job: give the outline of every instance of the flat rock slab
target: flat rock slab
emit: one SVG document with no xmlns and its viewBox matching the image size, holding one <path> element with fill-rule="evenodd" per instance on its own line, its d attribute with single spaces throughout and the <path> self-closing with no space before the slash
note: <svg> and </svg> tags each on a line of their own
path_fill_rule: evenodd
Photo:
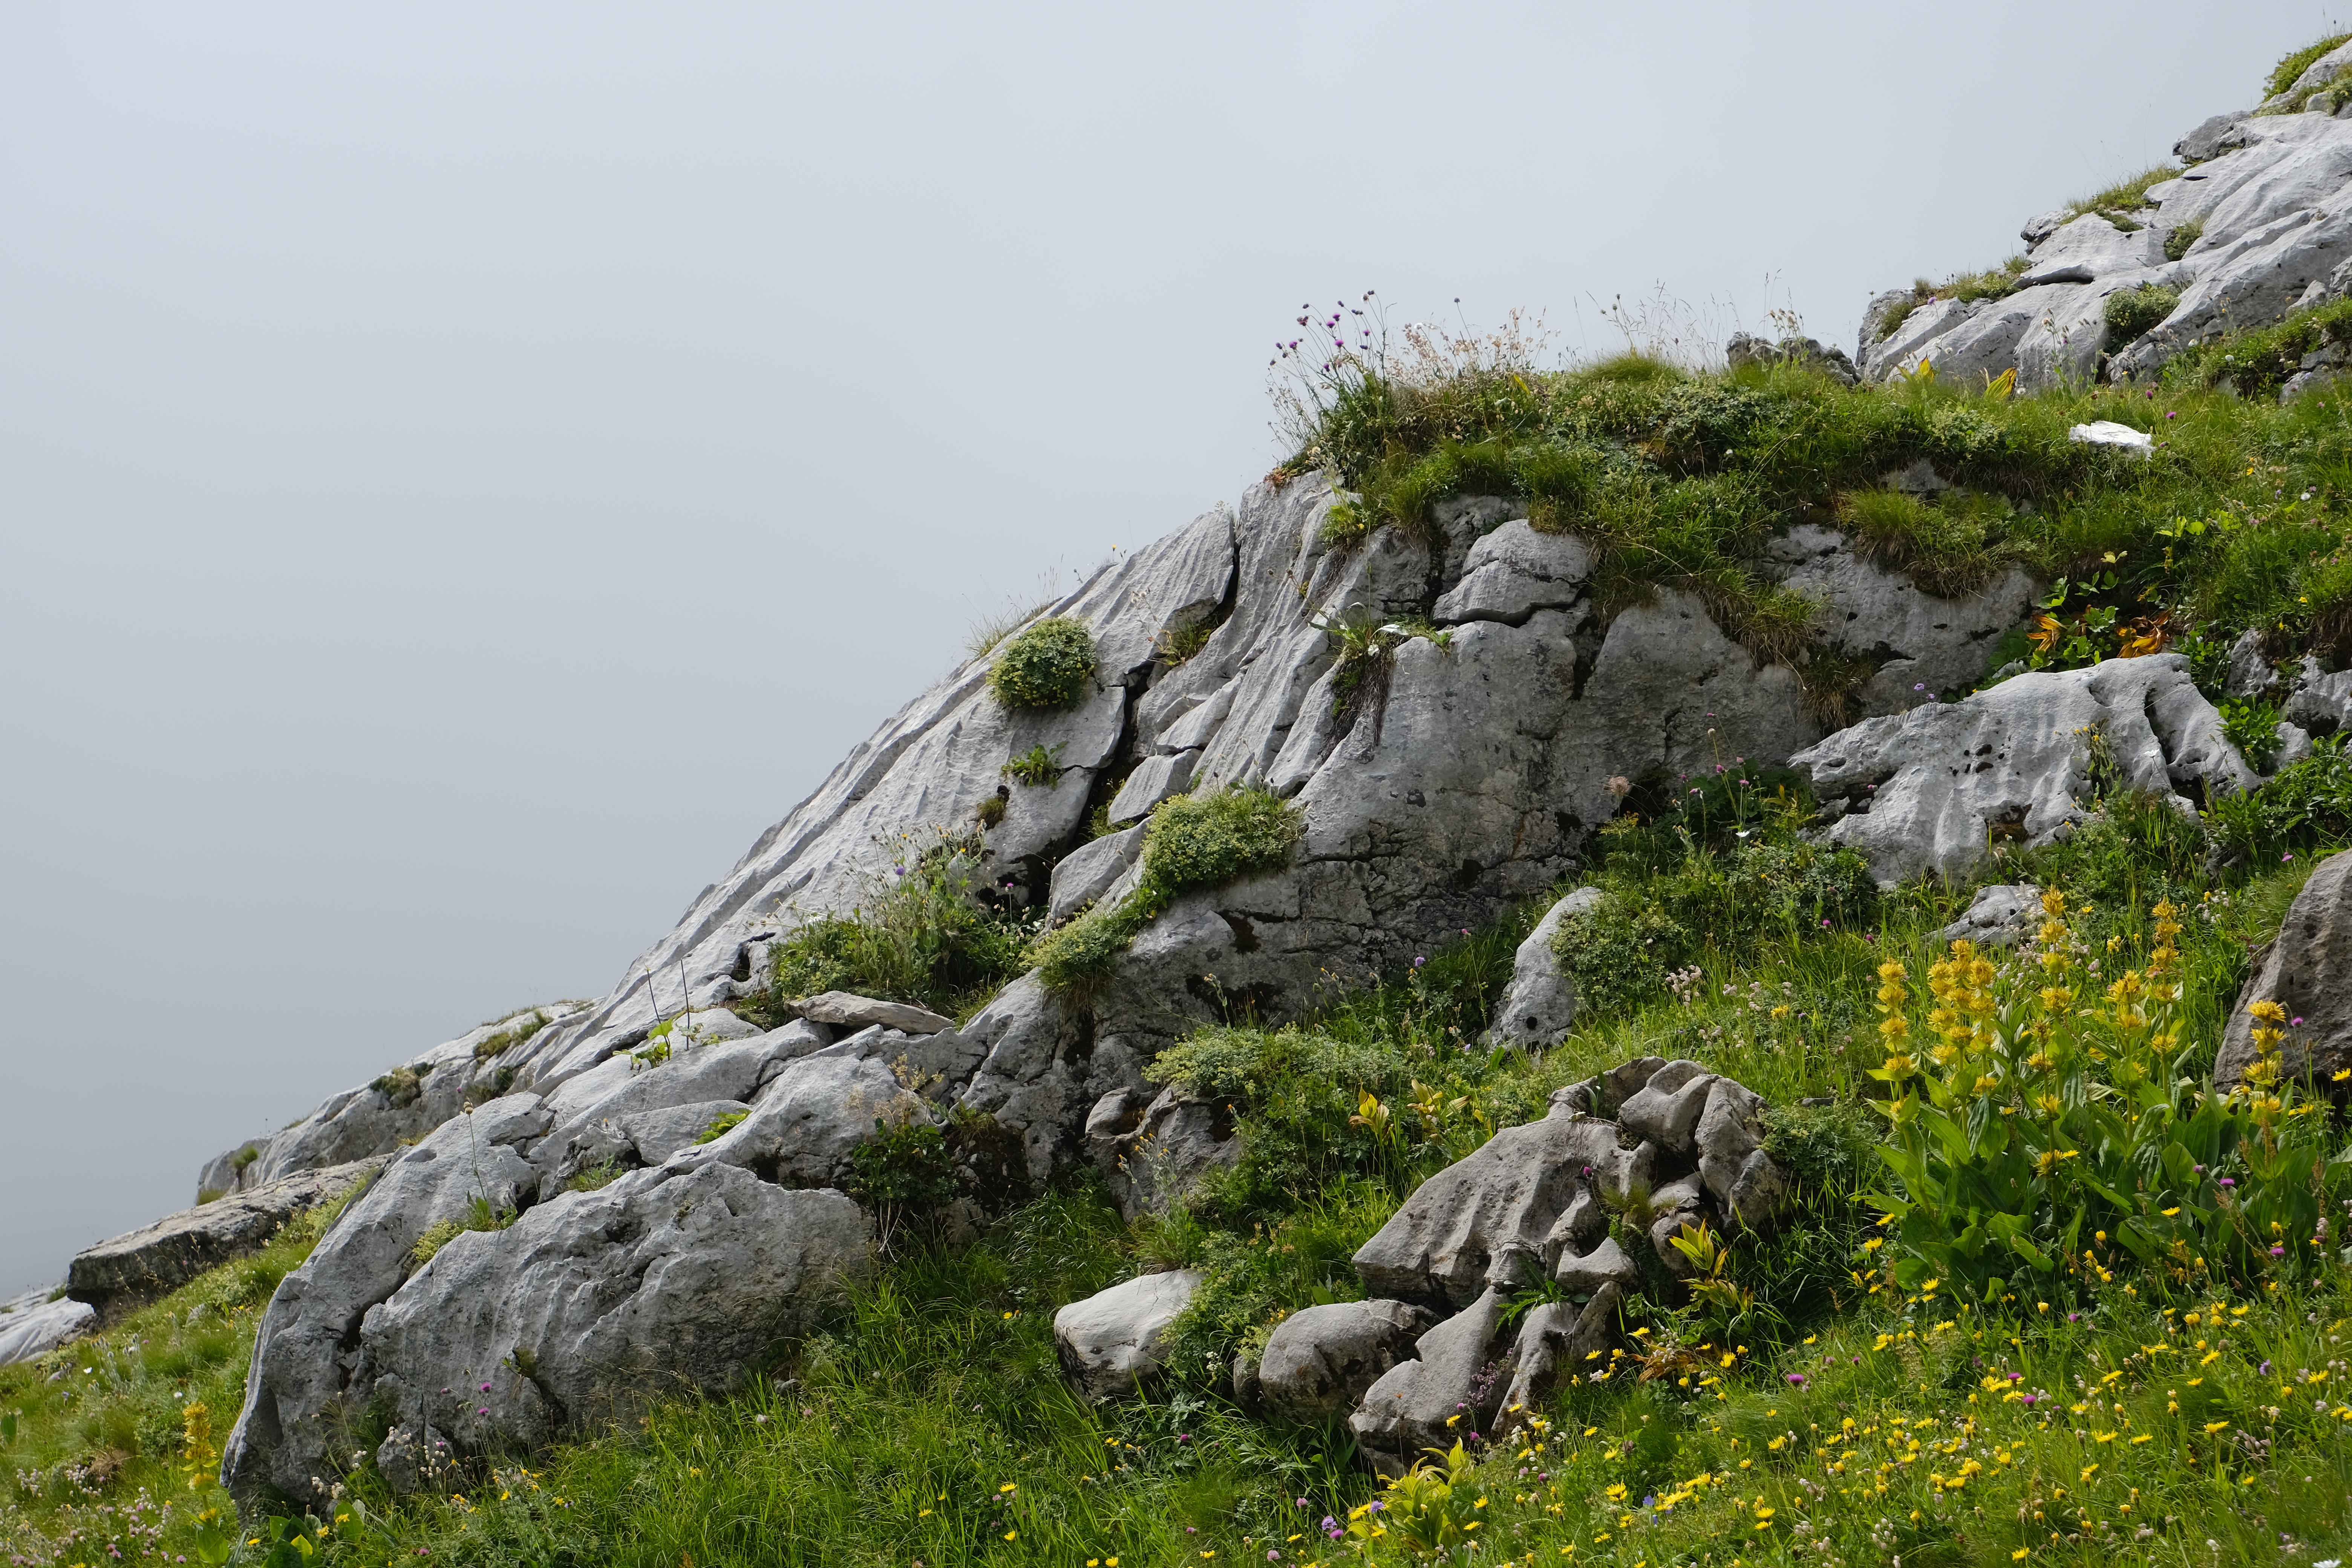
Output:
<svg viewBox="0 0 2352 1568">
<path fill-rule="evenodd" d="M 1165 1363 L 1167 1331 L 1197 1292 L 1203 1277 L 1196 1270 L 1183 1269 L 1139 1277 L 1059 1309 L 1053 1322 L 1056 1351 L 1068 1381 L 1083 1396 L 1099 1401 L 1133 1394 L 1156 1381 Z"/>
<path fill-rule="evenodd" d="M 46 1289 L 30 1291 L 0 1305 L 0 1367 L 31 1360 L 81 1336 L 96 1320 L 97 1310 L 87 1303 L 61 1296 L 52 1300 L 52 1292 Z"/>
<path fill-rule="evenodd" d="M 930 1035 L 953 1027 L 952 1020 L 919 1006 L 862 996 L 832 990 L 809 998 L 798 1005 L 803 1018 L 838 1028 L 861 1029 L 875 1026 L 898 1029 L 911 1035 Z"/>
<path fill-rule="evenodd" d="M 387 1158 L 379 1156 L 288 1176 L 173 1215 L 84 1250 L 71 1261 L 67 1284 L 68 1295 L 109 1315 L 156 1300 L 218 1265 L 259 1250 L 298 1215 L 348 1190 L 383 1168 Z"/>
</svg>

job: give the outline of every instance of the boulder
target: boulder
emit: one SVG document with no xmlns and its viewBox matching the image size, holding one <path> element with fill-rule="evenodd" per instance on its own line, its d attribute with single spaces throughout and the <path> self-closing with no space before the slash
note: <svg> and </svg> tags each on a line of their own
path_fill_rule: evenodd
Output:
<svg viewBox="0 0 2352 1568">
<path fill-rule="evenodd" d="M 1203 1279 L 1196 1270 L 1181 1269 L 1140 1276 L 1061 1308 L 1053 1320 L 1056 1352 L 1066 1378 L 1082 1396 L 1098 1402 L 1132 1394 L 1154 1384 L 1164 1368 L 1168 1330 L 1195 1295 Z"/>
<path fill-rule="evenodd" d="M 683 1173 L 636 1171 L 595 1192 L 562 1194 L 528 1211 L 508 1229 L 464 1233 L 447 1243 L 389 1298 L 365 1313 L 358 1338 L 373 1399 L 410 1430 L 439 1429 L 459 1456 L 541 1448 L 558 1437 L 628 1422 L 656 1399 L 735 1387 L 755 1358 L 779 1338 L 808 1331 L 871 1266 L 874 1226 L 855 1203 L 837 1190 L 782 1188 L 722 1163 Z"/>
<path fill-rule="evenodd" d="M 1574 535 L 1539 531 L 1525 520 L 1513 520 L 1479 539 L 1466 552 L 1465 576 L 1435 602 L 1432 616 L 1442 625 L 1483 620 L 1522 626 L 1538 608 L 1569 609 L 1581 600 L 1593 561 L 1590 548 Z"/>
<path fill-rule="evenodd" d="M 1620 1148 L 1617 1124 L 1596 1118 L 1556 1111 L 1541 1121 L 1501 1131 L 1475 1152 L 1423 1182 L 1352 1260 L 1368 1290 L 1381 1296 L 1461 1308 L 1486 1289 L 1491 1270 L 1508 1251 L 1537 1257 L 1576 1194 L 1587 1168 L 1601 1192 L 1621 1198 L 1631 1185 L 1647 1183 L 1654 1151 Z"/>
<path fill-rule="evenodd" d="M 1139 861 L 1147 825 L 1139 823 L 1134 827 L 1089 841 L 1065 857 L 1055 868 L 1050 886 L 1048 925 L 1061 925 L 1089 905 L 1098 901 Z"/>
<path fill-rule="evenodd" d="M 2042 917 L 2041 902 L 2042 889 L 2033 884 L 1994 884 L 1979 889 L 1967 910 L 1958 920 L 1936 931 L 1931 940 L 1939 944 L 1966 939 L 1981 948 L 2003 948 L 2035 933 Z"/>
<path fill-rule="evenodd" d="M 1112 1090 L 1099 1100 L 1087 1124 L 1087 1143 L 1128 1219 L 1149 1214 L 1165 1215 L 1209 1171 L 1232 1168 L 1238 1163 L 1243 1147 L 1235 1124 L 1236 1105 L 1225 1097 L 1194 1095 L 1172 1084 L 1133 1112 L 1142 1095 L 1124 1089 Z"/>
<path fill-rule="evenodd" d="M 496 1100 L 449 1121 L 389 1163 L 380 1176 L 342 1211 L 307 1259 L 280 1283 L 259 1323 L 242 1411 L 225 1447 L 222 1483 L 244 1502 L 257 1501 L 268 1488 L 298 1500 L 313 1496 L 312 1479 L 330 1472 L 330 1445 L 366 1403 L 368 1389 L 353 1386 L 352 1350 L 368 1310 L 391 1297 L 415 1266 L 411 1251 L 426 1230 L 438 1224 L 467 1220 L 478 1198 L 498 1212 L 519 1208 L 536 1193 L 541 1173 L 525 1156 L 552 1120 L 538 1096 L 524 1094 Z"/>
<path fill-rule="evenodd" d="M 1656 1142 L 1682 1156 L 1693 1153 L 1693 1139 L 1717 1079 L 1696 1062 L 1673 1059 L 1658 1068 L 1641 1089 L 1623 1100 L 1616 1118 L 1633 1135 Z"/>
<path fill-rule="evenodd" d="M 1489 1348 L 1501 1324 L 1507 1297 L 1499 1289 L 1488 1288 L 1457 1313 L 1423 1333 L 1415 1343 L 1416 1358 L 1398 1363 L 1370 1386 L 1349 1422 L 1360 1447 L 1381 1473 L 1393 1478 L 1410 1468 L 1425 1450 L 1489 1435 L 1507 1385 L 1507 1374 Z"/>
<path fill-rule="evenodd" d="M 2051 842 L 2085 815 L 2094 794 L 2092 737 L 2102 737 L 2116 786 L 2168 795 L 2231 793 L 2251 786 L 2257 777 L 2223 736 L 2219 714 L 2196 689 L 2183 655 L 2161 654 L 2107 661 L 2086 669 L 2021 674 L 1956 703 L 1927 704 L 1899 715 L 1868 719 L 1791 756 L 1790 765 L 1806 775 L 1819 798 L 1845 811 L 1830 830 L 1832 841 L 1860 852 L 1883 887 L 1927 874 L 1964 881 L 1988 858 L 1992 843 L 2007 838 L 2030 847 Z"/>
<path fill-rule="evenodd" d="M 2328 674 L 2322 671 L 2316 659 L 2306 655 L 2292 683 L 2284 713 L 2284 719 L 2312 735 L 2326 736 L 2340 732 L 2352 716 L 2352 669 Z"/>
<path fill-rule="evenodd" d="M 1492 1436 L 1499 1440 L 1511 1433 L 1548 1403 L 1556 1389 L 1589 1367 L 1597 1366 L 1615 1334 L 1617 1318 L 1626 1287 L 1614 1279 L 1601 1285 L 1586 1303 L 1547 1302 L 1531 1309 L 1523 1318 L 1510 1354 L 1511 1379 L 1505 1391 Z"/>
<path fill-rule="evenodd" d="M 929 1010 L 911 1005 L 871 998 L 830 990 L 795 1004 L 803 1018 L 835 1028 L 859 1030 L 874 1026 L 898 1029 L 911 1035 L 934 1034 L 952 1027 L 952 1021 Z"/>
<path fill-rule="evenodd" d="M 2352 1065 L 2352 855 L 2338 853 L 2321 861 L 2295 897 L 2275 938 L 2260 957 L 2227 1023 L 2215 1063 L 2215 1080 L 2225 1087 L 2236 1085 L 2255 1058 L 2250 1006 L 2257 1001 L 2275 1001 L 2286 1010 L 2290 1020 L 2281 1049 L 2281 1065 L 2290 1079 L 2316 1079 L 2321 1092 L 2342 1098 L 2345 1089 L 2331 1080 Z"/>
<path fill-rule="evenodd" d="M 1432 1325 L 1431 1313 L 1404 1301 L 1375 1300 L 1307 1307 L 1282 1321 L 1268 1340 L 1256 1369 L 1260 1399 L 1267 1414 L 1299 1424 L 1315 1424 L 1355 1406 L 1372 1384 L 1402 1362 L 1414 1357 L 1414 1341 Z"/>
<path fill-rule="evenodd" d="M 846 1178 L 848 1156 L 856 1146 L 875 1136 L 877 1125 L 897 1126 L 929 1116 L 920 1098 L 903 1084 L 892 1067 L 867 1051 L 879 1043 L 878 1028 L 790 1064 L 757 1099 L 747 1118 L 711 1142 L 676 1148 L 663 1168 L 682 1174 L 716 1163 L 741 1167 L 793 1186 L 830 1186 Z"/>
<path fill-rule="evenodd" d="M 1580 1300 L 1591 1298 L 1609 1286 L 1630 1289 L 1640 1282 L 1640 1268 L 1613 1237 L 1605 1237 L 1589 1251 L 1580 1255 L 1563 1251 L 1553 1269 L 1553 1279 L 1570 1298 Z"/>
<path fill-rule="evenodd" d="M 1187 792 L 1199 754 L 1197 751 L 1185 751 L 1169 754 L 1157 754 L 1144 758 L 1131 773 L 1108 807 L 1107 819 L 1112 826 L 1123 827 L 1139 821 L 1162 802 Z"/>
<path fill-rule="evenodd" d="M 340 1195 L 373 1175 L 386 1163 L 383 1156 L 290 1176 L 205 1204 L 87 1248 L 71 1261 L 67 1286 L 68 1294 L 110 1317 L 160 1298 L 214 1267 L 261 1249 L 298 1214 Z"/>
<path fill-rule="evenodd" d="M 1578 996 L 1573 980 L 1563 969 L 1552 947 L 1561 924 L 1571 915 L 1596 908 L 1606 897 L 1599 888 L 1578 889 L 1556 902 L 1517 949 L 1512 977 L 1496 1003 L 1487 1037 L 1489 1044 L 1544 1049 L 1563 1040 L 1578 1012 Z"/>
<path fill-rule="evenodd" d="M 751 1103 L 793 1063 L 831 1047 L 831 1028 L 803 1018 L 767 1033 L 712 1045 L 674 1047 L 667 1059 L 652 1065 L 621 1055 L 561 1086 L 545 1102 L 553 1121 L 549 1134 L 534 1150 L 534 1162 L 546 1172 L 551 1191 L 583 1170 L 614 1161 L 625 1167 L 661 1162 L 644 1152 L 635 1130 L 645 1130 L 655 1145 L 668 1144 L 664 1159 L 679 1145 L 669 1136 L 681 1126 L 674 1113 L 682 1108 Z M 689 1142 L 709 1123 L 708 1114 L 685 1140 Z"/>
<path fill-rule="evenodd" d="M 34 1359 L 80 1337 L 93 1326 L 98 1316 L 95 1307 L 46 1288 L 26 1292 L 0 1304 L 0 1367 Z"/>
</svg>

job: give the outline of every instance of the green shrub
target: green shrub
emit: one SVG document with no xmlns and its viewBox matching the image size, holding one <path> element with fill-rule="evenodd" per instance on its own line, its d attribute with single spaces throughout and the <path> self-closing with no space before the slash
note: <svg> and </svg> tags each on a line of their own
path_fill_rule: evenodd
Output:
<svg viewBox="0 0 2352 1568">
<path fill-rule="evenodd" d="M 2179 291 L 2144 282 L 2136 288 L 2118 289 L 2107 295 L 2104 304 L 2104 316 L 2108 328 L 2107 346 L 2111 351 L 2125 347 L 2161 323 L 2179 306 Z"/>
<path fill-rule="evenodd" d="M 2276 865 L 2282 856 L 2338 847 L 2352 841 L 2352 757 L 2346 753 L 2343 735 L 2315 739 L 2312 755 L 2287 766 L 2256 790 L 2218 800 L 2210 809 L 2215 836 L 2257 866 Z"/>
<path fill-rule="evenodd" d="M 2168 260 L 2176 261 L 2181 260 L 2205 231 L 2202 220 L 2191 220 L 2177 226 L 2167 234 L 2164 244 L 2164 253 Z"/>
<path fill-rule="evenodd" d="M 944 834 L 924 850 L 901 846 L 908 858 L 869 884 L 860 903 L 846 914 L 808 921 L 774 943 L 767 993 L 738 1004 L 736 1010 L 756 1023 L 785 1022 L 782 1004 L 833 989 L 915 1004 L 951 1016 L 974 996 L 992 990 L 1021 972 L 1031 930 L 982 902 L 974 889 L 973 843 Z"/>
<path fill-rule="evenodd" d="M 2273 705 L 2255 700 L 2228 699 L 2220 705 L 2224 736 L 2258 772 L 2268 772 L 2282 745 L 2277 731 L 2279 713 Z"/>
<path fill-rule="evenodd" d="M 1698 839 L 1685 839 L 1686 857 L 1669 869 L 1650 869 L 1640 882 L 1615 885 L 1597 905 L 1564 919 L 1552 944 L 1564 970 L 1576 982 L 1581 1004 L 1608 1012 L 1646 1002 L 1664 989 L 1676 972 L 1703 962 L 1748 960 L 1769 937 L 1794 940 L 1852 923 L 1871 911 L 1876 889 L 1865 863 L 1853 851 L 1809 843 L 1787 834 L 1769 839 L 1759 829 L 1731 829 L 1734 848 L 1726 858 L 1697 852 Z M 1658 865 L 1659 829 L 1619 828 L 1610 856 Z"/>
<path fill-rule="evenodd" d="M 1858 1104 L 1844 1102 L 1824 1106 L 1786 1105 L 1769 1107 L 1765 1113 L 1764 1148 L 1808 1185 L 1848 1192 L 1875 1172 L 1883 1118 Z"/>
<path fill-rule="evenodd" d="M 952 1158 L 941 1128 L 927 1120 L 914 1119 L 893 1125 L 877 1117 L 873 1136 L 851 1150 L 848 1191 L 875 1209 L 886 1243 L 895 1227 L 904 1221 L 929 1216 L 955 1201 L 959 1192 Z"/>
<path fill-rule="evenodd" d="M 1083 620 L 1057 616 L 1036 623 L 1011 640 L 998 656 L 989 678 L 990 688 L 1003 704 L 1009 709 L 1058 710 L 1075 706 L 1087 693 L 1099 665 L 1094 639 Z"/>
</svg>

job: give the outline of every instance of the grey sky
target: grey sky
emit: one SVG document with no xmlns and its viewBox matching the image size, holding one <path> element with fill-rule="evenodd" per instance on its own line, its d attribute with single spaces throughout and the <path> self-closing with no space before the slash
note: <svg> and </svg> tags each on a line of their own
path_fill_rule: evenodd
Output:
<svg viewBox="0 0 2352 1568">
<path fill-rule="evenodd" d="M 2205 114 L 2247 104 L 2263 71 L 2325 23 L 2310 4 L 2112 7 L 1815 5 L 972 7 L 0 5 L 0 993 L 11 1003 L 0 1151 L 0 1292 L 59 1277 L 72 1250 L 188 1202 L 201 1160 L 513 1004 L 596 993 L 850 746 L 950 664 L 974 616 L 1233 498 L 1273 463 L 1265 364 L 1300 305 L 1378 289 L 1398 316 L 1548 307 L 1568 346 L 1615 347 L 1596 310 L 1617 293 L 1731 300 L 1748 324 L 1784 301 L 1847 346 L 1871 291 L 2009 255 L 2021 219 L 2154 160 Z"/>
</svg>

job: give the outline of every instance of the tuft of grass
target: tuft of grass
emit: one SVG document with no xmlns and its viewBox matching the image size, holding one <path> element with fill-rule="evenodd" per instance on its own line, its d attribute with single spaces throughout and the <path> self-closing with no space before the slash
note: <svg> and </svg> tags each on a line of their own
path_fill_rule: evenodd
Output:
<svg viewBox="0 0 2352 1568">
<path fill-rule="evenodd" d="M 2203 235 L 2204 227 L 2203 220 L 2191 220 L 2177 226 L 2167 234 L 2163 248 L 2167 260 L 2179 261 Z"/>
<path fill-rule="evenodd" d="M 992 692 L 1009 709 L 1058 710 L 1075 706 L 1088 691 L 1099 663 L 1092 635 L 1081 619 L 1058 616 L 1035 622 L 1005 645 L 997 657 L 988 679 Z"/>
<path fill-rule="evenodd" d="M 526 1043 L 551 1022 L 543 1009 L 534 1009 L 527 1019 L 494 1033 L 477 1044 L 474 1054 L 476 1061 L 487 1061 Z"/>
<path fill-rule="evenodd" d="M 2109 331 L 2108 342 L 2110 352 L 2121 349 L 2160 324 L 2179 305 L 2179 291 L 2144 282 L 2136 288 L 2117 290 L 2106 297 L 2102 310 Z"/>
<path fill-rule="evenodd" d="M 2146 193 L 2151 186 L 2179 176 L 2181 169 L 2170 163 L 2158 163 L 2126 177 L 2103 189 L 2068 204 L 2071 215 L 2097 213 L 2127 232 L 2144 226 L 2128 216 L 2150 206 Z"/>
<path fill-rule="evenodd" d="M 1961 597 L 1980 589 L 2020 555 L 2010 537 L 2014 511 L 2000 497 L 1947 491 L 1932 500 L 1897 490 L 1874 489 L 1846 493 L 1838 500 L 1835 517 L 1863 554 L 1885 566 L 1907 573 L 1926 591 L 1946 600 Z"/>
<path fill-rule="evenodd" d="M 2282 58 L 2265 83 L 2263 98 L 2265 101 L 2287 91 L 2305 72 L 2322 57 L 2352 38 L 2352 33 L 2337 33 L 2328 35 Z"/>
</svg>

